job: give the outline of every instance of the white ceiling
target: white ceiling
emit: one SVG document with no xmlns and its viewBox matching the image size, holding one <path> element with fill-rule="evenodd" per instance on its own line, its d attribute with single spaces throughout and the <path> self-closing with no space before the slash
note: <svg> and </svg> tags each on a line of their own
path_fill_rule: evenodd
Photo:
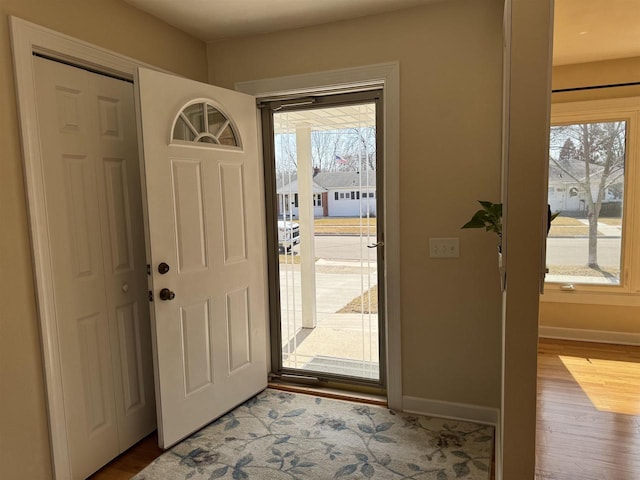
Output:
<svg viewBox="0 0 640 480">
<path fill-rule="evenodd" d="M 365 16 L 417 6 L 443 0 L 125 0 L 126 2 L 163 20 L 170 24 L 207 42 L 229 37 L 257 34 L 297 28 Z"/>
<path fill-rule="evenodd" d="M 554 51 L 553 55 L 554 65 L 589 62 L 601 60 L 640 56 L 640 0 L 555 0 Z"/>
<path fill-rule="evenodd" d="M 241 36 L 285 30 L 393 11 L 443 0 L 124 0 L 129 3 L 207 42 L 235 36 Z M 640 0 L 555 0 L 554 57 L 554 65 L 586 62 L 635 56 L 640 56 Z"/>
</svg>

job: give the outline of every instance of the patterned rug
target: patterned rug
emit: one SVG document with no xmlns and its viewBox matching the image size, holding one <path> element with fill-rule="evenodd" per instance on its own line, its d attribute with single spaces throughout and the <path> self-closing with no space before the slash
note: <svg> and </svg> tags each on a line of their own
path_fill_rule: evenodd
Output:
<svg viewBox="0 0 640 480">
<path fill-rule="evenodd" d="M 396 413 L 380 407 L 267 389 L 166 452 L 133 478 L 134 480 L 231 479 L 235 480 L 256 479 L 388 479 L 449 480 L 454 479 L 489 480 L 493 440 L 493 427 L 466 422 Z"/>
</svg>

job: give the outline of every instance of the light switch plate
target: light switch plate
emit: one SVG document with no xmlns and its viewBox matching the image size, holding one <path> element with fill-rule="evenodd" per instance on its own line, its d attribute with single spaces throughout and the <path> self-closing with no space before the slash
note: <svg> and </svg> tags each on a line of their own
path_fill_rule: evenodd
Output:
<svg viewBox="0 0 640 480">
<path fill-rule="evenodd" d="M 459 258 L 459 238 L 456 237 L 452 238 L 429 238 L 429 250 L 431 258 Z"/>
</svg>

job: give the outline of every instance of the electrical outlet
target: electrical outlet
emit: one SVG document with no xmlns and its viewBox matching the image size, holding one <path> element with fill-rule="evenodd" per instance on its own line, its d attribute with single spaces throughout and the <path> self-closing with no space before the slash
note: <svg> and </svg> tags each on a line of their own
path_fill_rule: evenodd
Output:
<svg viewBox="0 0 640 480">
<path fill-rule="evenodd" d="M 431 258 L 459 258 L 459 238 L 429 238 L 429 253 Z"/>
</svg>

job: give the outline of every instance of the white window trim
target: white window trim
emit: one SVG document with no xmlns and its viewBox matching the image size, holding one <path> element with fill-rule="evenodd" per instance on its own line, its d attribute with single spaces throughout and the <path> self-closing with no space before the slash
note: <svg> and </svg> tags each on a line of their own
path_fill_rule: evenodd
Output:
<svg viewBox="0 0 640 480">
<path fill-rule="evenodd" d="M 555 302 L 631 306 L 640 306 L 640 137 L 640 97 L 625 98 L 552 104 L 551 124 L 587 121 L 627 120 L 627 154 L 625 170 L 625 192 L 622 243 L 621 285 L 593 285 L 574 283 L 575 290 L 562 290 L 567 283 L 545 282 L 545 294 L 540 297 L 542 302 Z"/>
</svg>

